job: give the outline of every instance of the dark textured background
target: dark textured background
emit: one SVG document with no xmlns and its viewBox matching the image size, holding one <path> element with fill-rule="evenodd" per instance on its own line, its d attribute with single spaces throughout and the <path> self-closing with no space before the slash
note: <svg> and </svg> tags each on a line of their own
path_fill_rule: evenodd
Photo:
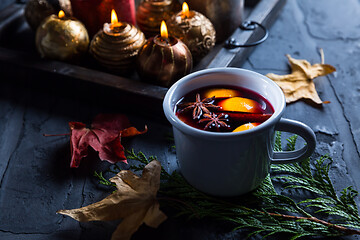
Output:
<svg viewBox="0 0 360 240">
<path fill-rule="evenodd" d="M 177 167 L 176 158 L 170 149 L 165 137 L 171 130 L 168 124 L 155 118 L 141 115 L 143 109 L 126 109 L 132 103 L 115 101 L 118 91 L 84 82 L 72 82 L 66 79 L 62 82 L 45 79 L 35 74 L 22 74 L 19 68 L 16 79 L 0 65 L 0 239 L 108 239 L 118 222 L 108 223 L 97 222 L 87 223 L 79 223 L 69 218 L 54 214 L 57 210 L 75 208 L 87 205 L 105 197 L 109 193 L 100 189 L 92 176 L 93 171 L 108 167 L 106 162 L 99 162 L 95 153 L 84 159 L 79 169 L 69 169 L 70 151 L 67 137 L 43 137 L 42 133 L 64 133 L 69 132 L 67 122 L 72 121 L 81 121 L 89 123 L 96 114 L 107 112 L 127 112 L 135 126 L 141 129 L 145 123 L 149 126 L 149 133 L 124 142 L 126 147 L 142 151 L 148 155 L 156 155 L 166 169 L 172 170 Z M 356 0 L 339 1 L 335 0 L 289 0 L 270 31 L 270 37 L 266 42 L 258 46 L 243 66 L 233 62 L 233 66 L 246 68 L 265 74 L 271 72 L 282 74 L 290 73 L 285 54 L 308 60 L 312 63 L 320 62 L 319 47 L 324 49 L 326 62 L 338 68 L 336 73 L 326 77 L 316 78 L 315 83 L 321 99 L 332 101 L 321 109 L 314 108 L 300 101 L 287 106 L 285 117 L 305 122 L 316 132 L 318 143 L 314 156 L 329 153 L 335 162 L 331 168 L 331 176 L 337 191 L 351 184 L 355 189 L 360 190 L 360 93 L 360 23 L 358 19 L 360 12 L 360 2 Z M 211 222 L 185 222 L 180 219 L 171 218 L 155 230 L 143 225 L 133 239 L 156 238 L 165 239 L 241 239 L 241 232 L 230 233 L 222 224 Z M 0 0 L 0 9 L 4 8 L 15 0 Z"/>
</svg>

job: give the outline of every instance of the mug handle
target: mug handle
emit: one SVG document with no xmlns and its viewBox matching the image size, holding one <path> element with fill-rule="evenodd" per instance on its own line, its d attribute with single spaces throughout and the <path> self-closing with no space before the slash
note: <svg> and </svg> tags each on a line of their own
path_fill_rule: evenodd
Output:
<svg viewBox="0 0 360 240">
<path fill-rule="evenodd" d="M 306 145 L 300 149 L 292 151 L 280 152 L 274 152 L 273 157 L 271 160 L 271 163 L 278 164 L 299 162 L 307 158 L 314 152 L 316 144 L 316 138 L 315 134 L 312 129 L 308 126 L 302 123 L 297 121 L 284 118 L 281 118 L 279 122 L 275 125 L 275 130 L 287 132 L 296 134 L 302 137 L 306 141 Z"/>
</svg>

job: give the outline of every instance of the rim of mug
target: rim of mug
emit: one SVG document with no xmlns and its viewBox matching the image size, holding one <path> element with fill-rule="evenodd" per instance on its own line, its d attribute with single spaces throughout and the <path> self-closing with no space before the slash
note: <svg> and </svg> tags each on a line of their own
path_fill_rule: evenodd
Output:
<svg viewBox="0 0 360 240">
<path fill-rule="evenodd" d="M 241 68 L 227 67 L 222 67 L 220 68 L 216 68 L 206 69 L 194 72 L 185 76 L 172 85 L 165 95 L 163 102 L 163 107 L 164 113 L 166 117 L 172 126 L 185 133 L 191 135 L 210 139 L 222 139 L 237 138 L 243 136 L 256 135 L 270 128 L 276 124 L 281 118 L 286 106 L 286 102 L 285 97 L 282 91 L 278 85 L 273 81 L 267 77 L 259 73 L 249 70 Z M 238 75 L 235 73 L 239 73 L 244 72 L 249 73 L 255 75 L 260 78 L 267 82 L 279 91 L 282 96 L 280 102 L 280 106 L 277 112 L 274 106 L 274 112 L 271 117 L 258 126 L 254 128 L 245 131 L 235 132 L 212 132 L 199 129 L 190 126 L 182 121 L 175 115 L 174 108 L 172 98 L 178 88 L 181 88 L 182 85 L 190 81 L 195 78 L 205 74 L 224 73 Z M 180 100 L 177 98 L 176 102 Z M 206 85 L 202 86 L 206 88 Z M 270 104 L 274 104 L 270 102 Z"/>
</svg>

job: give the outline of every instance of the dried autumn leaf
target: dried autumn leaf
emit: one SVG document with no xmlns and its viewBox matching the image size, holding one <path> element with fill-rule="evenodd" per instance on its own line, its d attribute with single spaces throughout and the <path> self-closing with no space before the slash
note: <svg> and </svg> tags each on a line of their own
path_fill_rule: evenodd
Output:
<svg viewBox="0 0 360 240">
<path fill-rule="evenodd" d="M 128 137 L 138 135 L 147 132 L 147 126 L 144 131 L 139 131 L 135 128 L 130 126 L 129 120 L 125 115 L 117 114 L 98 114 L 95 118 L 90 128 L 86 128 L 86 124 L 79 122 L 69 122 L 69 126 L 71 130 L 71 136 L 70 141 L 72 158 L 71 159 L 70 167 L 75 168 L 80 165 L 80 160 L 88 154 L 88 146 L 91 146 L 94 150 L 99 152 L 99 158 L 113 163 L 122 161 L 126 163 L 126 158 L 124 152 L 124 148 L 121 143 L 121 137 Z"/>
<path fill-rule="evenodd" d="M 144 223 L 149 226 L 155 228 L 159 226 L 167 217 L 159 208 L 159 204 L 156 198 L 157 191 L 159 190 L 160 184 L 161 163 L 155 160 L 145 166 L 141 177 L 139 177 L 129 170 L 120 171 L 116 176 L 109 180 L 117 185 L 117 191 L 100 201 L 82 208 L 69 210 L 59 210 L 57 213 L 69 216 L 80 222 L 95 221 L 107 221 L 123 219 L 112 235 L 112 240 L 123 240 L 130 239 L 133 233 Z"/>
<path fill-rule="evenodd" d="M 285 95 L 287 104 L 301 99 L 308 100 L 316 105 L 320 106 L 324 103 L 329 103 L 321 100 L 316 91 L 314 82 L 311 80 L 320 76 L 324 76 L 333 72 L 337 70 L 332 66 L 324 63 L 311 65 L 308 61 L 304 60 L 299 60 L 292 58 L 290 55 L 286 55 L 288 59 L 292 69 L 292 73 L 287 75 L 279 75 L 271 73 L 267 74 L 266 76 L 275 81 L 280 87 L 283 91 Z"/>
</svg>

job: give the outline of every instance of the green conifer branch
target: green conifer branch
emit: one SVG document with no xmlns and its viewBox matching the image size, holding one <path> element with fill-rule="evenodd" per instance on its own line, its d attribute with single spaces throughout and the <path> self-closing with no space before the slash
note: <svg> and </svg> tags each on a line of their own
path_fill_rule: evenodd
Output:
<svg viewBox="0 0 360 240">
<path fill-rule="evenodd" d="M 162 181 L 159 196 L 160 204 L 165 204 L 177 210 L 177 216 L 183 216 L 196 219 L 211 218 L 216 220 L 232 222 L 234 231 L 241 229 L 248 232 L 248 236 L 260 235 L 264 238 L 279 234 L 285 234 L 290 239 L 297 239 L 302 237 L 319 236 L 331 237 L 349 235 L 360 235 L 360 219 L 355 199 L 359 193 L 350 186 L 342 190 L 338 197 L 329 177 L 329 172 L 332 159 L 327 156 L 323 156 L 311 163 L 309 158 L 300 163 L 271 165 L 271 173 L 257 189 L 250 193 L 236 198 L 218 198 L 207 195 L 190 186 L 182 176 L 176 172 L 169 174 L 163 168 L 161 176 Z M 132 150 L 128 152 L 128 158 L 139 163 L 130 167 L 134 170 L 140 170 L 155 157 L 146 157 L 142 152 L 136 153 Z M 298 202 L 286 195 L 288 191 L 294 195 L 303 196 L 303 192 L 309 193 L 311 197 Z M 295 147 L 297 136 L 291 136 L 287 141 L 287 149 L 292 151 Z M 282 151 L 280 133 L 276 133 L 274 150 Z M 108 184 L 101 173 L 97 173 L 95 177 L 99 178 L 101 184 Z M 282 195 L 277 191 L 274 185 L 281 185 Z"/>
</svg>

